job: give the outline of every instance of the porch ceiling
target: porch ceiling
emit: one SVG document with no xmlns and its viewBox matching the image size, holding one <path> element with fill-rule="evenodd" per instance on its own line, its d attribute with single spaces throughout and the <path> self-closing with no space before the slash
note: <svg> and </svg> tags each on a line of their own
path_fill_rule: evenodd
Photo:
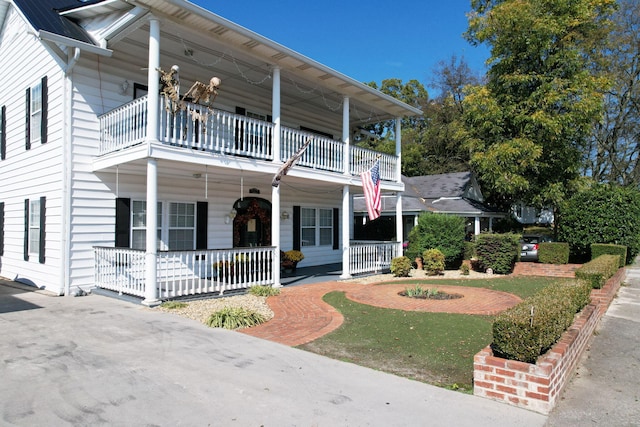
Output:
<svg viewBox="0 0 640 427">
<path fill-rule="evenodd" d="M 317 110 L 318 114 L 333 115 L 341 121 L 343 97 L 348 96 L 350 100 L 350 114 L 352 126 L 377 122 L 400 116 L 419 115 L 420 111 L 277 43 L 191 3 L 183 0 L 131 0 L 122 7 L 131 8 L 135 5 L 148 9 L 161 19 L 161 66 L 168 68 L 175 64 L 180 66 L 181 80 L 189 83 L 183 85 L 185 90 L 195 81 L 206 81 L 214 75 L 222 79 L 224 91 L 229 94 L 258 93 L 262 99 L 270 100 L 272 82 L 271 77 L 274 66 L 281 68 L 281 90 L 283 106 L 305 105 Z M 137 23 L 138 28 L 117 41 L 113 47 L 115 56 L 136 67 L 138 71 L 146 66 L 148 39 L 148 25 Z M 76 17 L 87 17 L 87 11 L 85 7 Z M 126 44 L 126 49 L 117 49 L 120 43 Z"/>
</svg>

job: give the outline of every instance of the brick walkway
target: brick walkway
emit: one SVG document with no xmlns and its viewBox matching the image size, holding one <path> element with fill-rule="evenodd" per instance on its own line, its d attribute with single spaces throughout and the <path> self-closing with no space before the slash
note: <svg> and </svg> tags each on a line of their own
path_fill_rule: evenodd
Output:
<svg viewBox="0 0 640 427">
<path fill-rule="evenodd" d="M 326 294 L 333 291 L 344 291 L 349 299 L 360 303 L 378 307 L 414 311 L 441 312 L 484 315 L 494 315 L 515 305 L 522 300 L 518 297 L 508 293 L 472 287 L 434 285 L 422 285 L 423 289 L 434 288 L 450 293 L 461 294 L 463 298 L 448 300 L 425 300 L 402 297 L 397 293 L 412 285 L 400 283 L 380 285 L 366 285 L 350 282 L 325 282 L 322 283 L 283 288 L 280 295 L 267 299 L 268 304 L 274 313 L 274 318 L 268 322 L 261 325 L 239 331 L 245 334 L 291 346 L 301 345 L 312 341 L 338 328 L 343 323 L 343 316 L 331 306 L 325 303 L 321 298 Z"/>
</svg>

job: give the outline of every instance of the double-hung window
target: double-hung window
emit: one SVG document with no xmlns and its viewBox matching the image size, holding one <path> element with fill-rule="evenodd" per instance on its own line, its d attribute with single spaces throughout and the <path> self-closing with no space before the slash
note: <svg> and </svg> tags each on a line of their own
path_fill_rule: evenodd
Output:
<svg viewBox="0 0 640 427">
<path fill-rule="evenodd" d="M 40 82 L 32 87 L 31 90 L 29 114 L 30 130 L 29 134 L 31 143 L 40 141 L 41 137 L 42 115 L 42 111 L 43 107 L 42 102 L 42 82 Z"/>
<path fill-rule="evenodd" d="M 157 225 L 157 250 L 193 250 L 195 247 L 196 225 L 196 211 L 194 203 L 169 202 L 158 202 Z M 137 201 L 133 200 L 131 207 L 131 247 L 135 249 L 146 249 L 146 201 Z"/>
<path fill-rule="evenodd" d="M 333 243 L 333 209 L 301 208 L 300 214 L 301 236 L 301 242 L 302 246 L 331 246 Z"/>
</svg>

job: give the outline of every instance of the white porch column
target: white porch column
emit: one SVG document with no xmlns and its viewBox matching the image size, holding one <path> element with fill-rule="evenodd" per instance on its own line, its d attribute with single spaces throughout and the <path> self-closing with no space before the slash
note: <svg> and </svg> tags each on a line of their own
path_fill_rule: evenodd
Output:
<svg viewBox="0 0 640 427">
<path fill-rule="evenodd" d="M 403 226 L 404 228 L 402 205 L 402 192 L 397 192 L 396 201 L 396 234 L 397 238 L 400 243 L 400 251 L 398 256 L 402 256 L 402 244 L 404 240 Z M 396 153 L 397 159 L 397 163 L 396 180 L 398 183 L 402 182 L 401 157 L 401 153 L 402 145 L 401 147 L 402 136 L 401 132 L 402 128 L 401 117 L 396 117 L 395 130 Z"/>
<path fill-rule="evenodd" d="M 281 78 L 280 67 L 274 67 L 273 70 L 272 95 L 272 119 L 274 124 L 273 139 L 273 160 L 278 164 L 281 160 Z"/>
<path fill-rule="evenodd" d="M 489 232 L 490 232 L 494 231 L 492 229 L 493 221 L 493 217 L 489 217 Z"/>
<path fill-rule="evenodd" d="M 280 204 L 280 186 L 272 186 L 272 195 L 271 199 L 272 205 L 271 219 L 272 229 L 272 246 L 275 246 L 275 251 L 273 263 L 273 274 L 274 280 L 273 287 L 281 287 L 280 263 L 281 263 L 280 257 L 281 239 L 281 222 L 280 213 L 281 209 Z"/>
<path fill-rule="evenodd" d="M 349 254 L 350 250 L 350 234 L 352 217 L 353 217 L 349 185 L 345 185 L 343 188 L 342 207 L 342 252 L 342 273 L 340 277 L 342 279 L 348 279 L 352 277 L 350 273 L 350 258 Z"/>
<path fill-rule="evenodd" d="M 343 111 L 342 134 L 342 140 L 344 144 L 343 151 L 344 164 L 344 168 L 343 175 L 351 175 L 350 168 L 350 114 L 349 116 L 350 101 L 349 97 L 343 97 Z"/>
<path fill-rule="evenodd" d="M 149 21 L 150 26 L 149 37 L 148 79 L 148 86 L 147 109 L 148 118 L 147 123 L 147 142 L 153 142 L 158 140 L 159 128 L 159 73 L 157 69 L 160 67 L 160 26 L 158 18 L 152 17 Z"/>
<path fill-rule="evenodd" d="M 474 228 L 474 233 L 475 235 L 479 235 L 481 231 L 481 228 L 480 217 L 478 216 L 475 217 Z"/>
<path fill-rule="evenodd" d="M 153 306 L 160 304 L 158 297 L 157 274 L 157 205 L 158 201 L 157 160 L 152 158 L 147 158 L 147 165 L 146 223 L 145 283 L 145 297 L 143 304 Z M 159 106 L 159 73 L 157 69 L 160 65 L 160 24 L 157 18 L 151 17 L 149 21 L 150 28 L 149 33 L 148 84 L 147 110 L 148 114 L 147 129 L 147 144 L 158 140 Z"/>
<path fill-rule="evenodd" d="M 396 117 L 395 130 L 395 137 L 397 162 L 396 179 L 397 182 L 401 182 L 402 171 L 401 168 L 401 154 L 402 148 L 401 144 L 402 140 L 402 131 L 401 133 L 402 117 Z"/>
<path fill-rule="evenodd" d="M 146 242 L 145 265 L 145 297 L 143 304 L 150 306 L 154 306 L 160 304 L 158 297 L 157 274 L 157 221 L 157 215 L 158 211 L 157 206 L 158 201 L 157 190 L 157 160 L 152 158 L 147 158 L 147 184 L 146 207 Z"/>
</svg>

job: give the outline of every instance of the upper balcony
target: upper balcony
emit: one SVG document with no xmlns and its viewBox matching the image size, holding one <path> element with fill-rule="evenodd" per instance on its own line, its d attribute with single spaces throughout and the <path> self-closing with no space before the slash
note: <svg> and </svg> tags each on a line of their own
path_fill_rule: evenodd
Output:
<svg viewBox="0 0 640 427">
<path fill-rule="evenodd" d="M 274 127 L 273 123 L 223 111 L 188 102 L 185 103 L 185 109 L 174 112 L 167 108 L 165 99 L 161 97 L 159 107 L 159 143 L 176 147 L 234 157 L 235 156 L 279 163 L 289 160 L 307 140 L 312 140 L 296 164 L 301 167 L 356 176 L 373 165 L 376 159 L 380 158 L 380 176 L 382 180 L 395 181 L 397 177 L 398 157 L 365 149 L 355 146 L 349 146 L 346 152 L 344 142 L 316 134 L 285 127 L 281 127 L 280 150 L 274 150 Z M 146 141 L 148 111 L 147 106 L 147 94 L 100 116 L 100 142 L 99 155 L 104 155 L 127 149 Z M 280 155 L 278 159 L 274 159 L 274 153 L 279 151 Z"/>
</svg>

